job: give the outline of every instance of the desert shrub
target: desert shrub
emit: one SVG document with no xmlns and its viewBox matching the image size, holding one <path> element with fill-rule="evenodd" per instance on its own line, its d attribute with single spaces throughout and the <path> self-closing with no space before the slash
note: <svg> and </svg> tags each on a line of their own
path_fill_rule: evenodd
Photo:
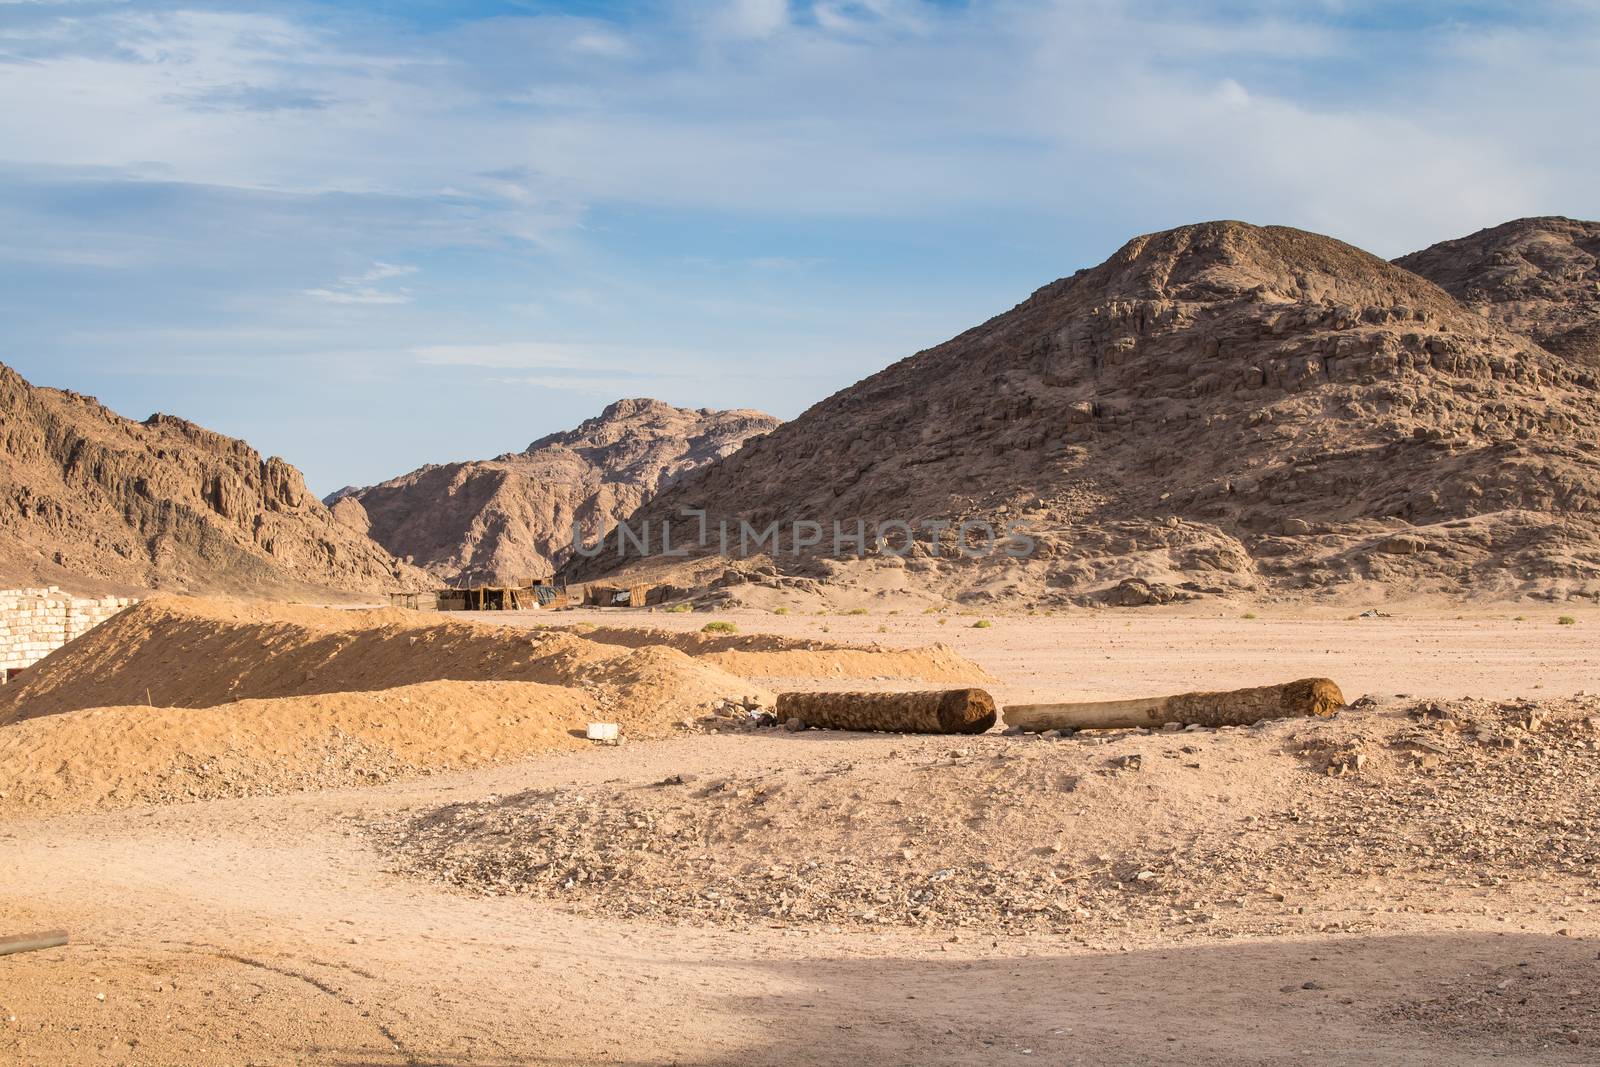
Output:
<svg viewBox="0 0 1600 1067">
<path fill-rule="evenodd" d="M 727 621 L 715 621 L 710 622 L 703 626 L 701 632 L 708 634 L 731 634 L 737 632 L 737 628 L 734 623 Z"/>
</svg>

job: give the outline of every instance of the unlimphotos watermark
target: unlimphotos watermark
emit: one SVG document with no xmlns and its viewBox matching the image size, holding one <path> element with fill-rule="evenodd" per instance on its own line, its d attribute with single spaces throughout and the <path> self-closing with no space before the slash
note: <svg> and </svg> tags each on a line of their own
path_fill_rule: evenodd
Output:
<svg viewBox="0 0 1600 1067">
<path fill-rule="evenodd" d="M 720 556 L 743 559 L 758 555 L 826 555 L 836 558 L 863 558 L 869 555 L 908 556 L 919 543 L 934 557 L 947 554 L 972 559 L 1000 555 L 1020 559 L 1032 556 L 1037 545 L 1027 524 L 1012 520 L 999 527 L 987 520 L 900 519 L 833 521 L 810 519 L 774 520 L 760 527 L 745 519 L 709 521 L 703 509 L 681 509 L 676 519 L 624 521 L 592 543 L 585 540 L 579 521 L 573 523 L 571 549 L 579 557 L 595 559 L 610 550 L 620 557 L 684 557 L 714 549 Z"/>
</svg>

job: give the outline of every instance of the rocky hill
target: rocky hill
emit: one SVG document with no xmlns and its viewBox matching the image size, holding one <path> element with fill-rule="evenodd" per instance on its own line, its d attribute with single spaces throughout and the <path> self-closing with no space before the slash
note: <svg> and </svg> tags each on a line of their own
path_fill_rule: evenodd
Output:
<svg viewBox="0 0 1600 1067">
<path fill-rule="evenodd" d="M 881 549 L 860 565 L 828 562 L 828 544 L 725 575 L 724 582 L 783 583 L 793 571 L 863 582 L 862 569 L 908 572 L 899 580 L 967 599 L 1146 601 L 1203 590 L 1295 595 L 1336 590 L 1380 597 L 1432 592 L 1497 596 L 1600 594 L 1600 408 L 1591 371 L 1472 310 L 1419 276 L 1336 240 L 1292 229 L 1215 221 L 1136 238 L 1101 265 L 1047 285 L 1008 313 L 873 375 L 656 498 L 629 523 L 636 528 L 692 508 L 763 531 L 768 523 L 901 520 L 917 527 L 919 539 L 905 560 Z M 1035 546 L 1027 558 L 956 558 L 950 529 L 934 537 L 927 521 L 1026 522 Z M 636 550 L 611 544 L 600 557 L 571 565 L 574 578 L 639 568 Z"/>
<path fill-rule="evenodd" d="M 1600 370 L 1600 223 L 1556 217 L 1518 219 L 1457 240 L 1443 242 L 1394 261 L 1441 286 L 1469 308 L 1531 337 L 1550 351 Z"/>
<path fill-rule="evenodd" d="M 513 582 L 549 574 L 566 555 L 575 521 L 592 534 L 602 531 L 687 473 L 735 452 L 746 440 L 773 430 L 780 420 L 752 410 L 681 409 L 650 399 L 623 399 L 573 430 L 540 438 L 523 451 L 487 460 L 427 466 L 373 487 L 342 490 L 328 499 L 338 520 L 450 582 Z"/>
<path fill-rule="evenodd" d="M 247 444 L 160 413 L 140 423 L 121 417 L 87 396 L 32 386 L 9 367 L 0 366 L 0 456 L 0 581 L 7 585 L 49 582 L 69 587 L 282 593 L 321 589 L 376 592 L 423 583 L 427 576 L 401 564 L 373 542 L 341 525 L 306 488 L 299 471 L 279 458 L 264 459 Z"/>
</svg>

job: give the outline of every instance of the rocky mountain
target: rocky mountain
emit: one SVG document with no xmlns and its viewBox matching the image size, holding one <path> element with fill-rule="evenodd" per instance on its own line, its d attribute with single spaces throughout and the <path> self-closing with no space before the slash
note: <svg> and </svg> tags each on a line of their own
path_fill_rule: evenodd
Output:
<svg viewBox="0 0 1600 1067">
<path fill-rule="evenodd" d="M 9 585 L 49 582 L 72 588 L 91 586 L 207 592 L 279 593 L 317 589 L 375 592 L 415 586 L 427 576 L 398 562 L 375 543 L 339 524 L 305 486 L 300 471 L 278 458 L 264 459 L 246 443 L 160 413 L 140 423 L 119 416 L 88 396 L 32 386 L 9 367 L 0 366 L 0 580 Z"/>
<path fill-rule="evenodd" d="M 1340 241 L 1292 229 L 1214 221 L 1134 238 L 1103 264 L 1045 286 L 1009 312 L 867 378 L 657 497 L 629 522 L 635 528 L 703 508 L 713 523 L 790 524 L 899 520 L 918 530 L 907 558 L 877 547 L 860 565 L 828 562 L 830 542 L 727 573 L 722 581 L 780 583 L 820 571 L 853 582 L 863 569 L 908 572 L 901 580 L 966 598 L 1138 602 L 1196 591 L 1419 593 L 1564 596 L 1600 594 L 1600 409 L 1591 371 L 1462 304 L 1431 282 Z M 927 522 L 1026 522 L 1034 545 L 1025 558 L 956 556 L 953 529 L 935 532 Z M 641 566 L 639 551 L 613 542 L 600 557 L 571 564 L 572 577 L 590 577 Z"/>
<path fill-rule="evenodd" d="M 773 430 L 781 420 L 753 410 L 682 409 L 651 399 L 623 399 L 573 430 L 540 438 L 523 451 L 487 460 L 427 466 L 373 487 L 342 491 L 329 498 L 338 520 L 449 582 L 519 582 L 529 577 L 549 575 L 567 553 L 574 522 L 596 535 L 692 470 L 732 454 L 749 439 Z"/>
<path fill-rule="evenodd" d="M 1394 262 L 1440 285 L 1468 308 L 1533 338 L 1549 351 L 1600 370 L 1600 223 L 1554 217 L 1518 219 L 1402 257 Z"/>
</svg>

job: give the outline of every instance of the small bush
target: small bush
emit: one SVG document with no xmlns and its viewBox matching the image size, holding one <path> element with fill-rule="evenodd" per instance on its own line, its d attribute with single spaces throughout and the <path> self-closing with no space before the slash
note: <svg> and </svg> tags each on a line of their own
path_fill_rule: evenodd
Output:
<svg viewBox="0 0 1600 1067">
<path fill-rule="evenodd" d="M 971 624 L 971 628 L 989 628 L 993 625 L 991 621 L 986 619 L 979 619 Z"/>
<path fill-rule="evenodd" d="M 692 605 L 687 602 L 680 602 L 667 607 L 665 611 L 669 613 L 686 613 L 692 611 Z"/>
<path fill-rule="evenodd" d="M 1576 617 L 1565 615 L 1559 617 L 1558 624 L 1565 626 L 1575 625 L 1577 622 Z"/>
<path fill-rule="evenodd" d="M 1248 620 L 1253 620 L 1258 618 L 1257 614 L 1253 612 L 1247 612 L 1243 614 L 1242 618 Z"/>
<path fill-rule="evenodd" d="M 734 623 L 726 621 L 715 621 L 710 622 L 703 626 L 701 632 L 708 634 L 731 634 L 737 632 L 737 628 Z"/>
<path fill-rule="evenodd" d="M 869 614 L 868 609 L 859 607 L 848 610 L 843 614 L 854 616 L 863 616 Z"/>
<path fill-rule="evenodd" d="M 785 615 L 789 614 L 789 608 L 785 606 L 781 606 L 774 608 L 772 613 L 776 615 Z"/>
</svg>

